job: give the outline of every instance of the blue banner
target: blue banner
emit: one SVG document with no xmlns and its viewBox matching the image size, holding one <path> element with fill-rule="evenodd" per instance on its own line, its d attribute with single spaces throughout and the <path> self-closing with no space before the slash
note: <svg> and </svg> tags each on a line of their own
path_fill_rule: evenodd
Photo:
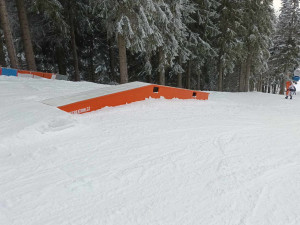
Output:
<svg viewBox="0 0 300 225">
<path fill-rule="evenodd" d="M 17 70 L 15 69 L 6 68 L 2 68 L 2 75 L 11 76 L 17 76 Z"/>
</svg>

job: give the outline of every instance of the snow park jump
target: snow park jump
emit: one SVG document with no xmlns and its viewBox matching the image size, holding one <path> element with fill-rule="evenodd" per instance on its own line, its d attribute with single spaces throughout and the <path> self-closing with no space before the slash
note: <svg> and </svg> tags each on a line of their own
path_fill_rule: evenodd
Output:
<svg viewBox="0 0 300 225">
<path fill-rule="evenodd" d="M 43 101 L 43 103 L 52 106 L 54 106 L 64 111 L 74 114 L 81 114 L 97 110 L 109 106 L 117 106 L 144 100 L 147 98 L 159 98 L 163 97 L 167 99 L 171 99 L 175 98 L 182 99 L 187 99 L 208 100 L 209 93 L 184 89 L 152 84 L 140 82 L 134 82 L 125 84 L 103 88 L 97 90 L 89 91 L 70 96 L 66 96 L 58 98 L 54 98 Z M 0 75 L 20 77 L 35 78 L 58 79 L 66 79 L 59 74 L 19 70 L 0 67 Z"/>
<path fill-rule="evenodd" d="M 113 86 L 99 89 L 80 93 L 78 94 L 56 98 L 48 99 L 42 102 L 45 104 L 56 107 L 64 111 L 74 114 L 81 114 L 97 110 L 103 108 L 107 106 L 117 106 L 125 104 L 144 100 L 147 98 L 159 98 L 163 97 L 167 99 L 171 99 L 175 98 L 182 99 L 187 99 L 208 100 L 209 93 L 184 89 L 170 87 L 140 82 L 134 82 L 115 86 Z"/>
</svg>

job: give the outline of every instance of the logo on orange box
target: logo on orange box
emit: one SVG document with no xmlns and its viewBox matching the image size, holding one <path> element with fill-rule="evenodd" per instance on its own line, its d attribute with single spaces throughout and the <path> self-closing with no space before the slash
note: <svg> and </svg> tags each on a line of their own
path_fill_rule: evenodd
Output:
<svg viewBox="0 0 300 225">
<path fill-rule="evenodd" d="M 86 108 L 79 109 L 71 112 L 71 114 L 80 114 L 85 113 L 90 111 L 90 107 L 86 107 Z"/>
</svg>

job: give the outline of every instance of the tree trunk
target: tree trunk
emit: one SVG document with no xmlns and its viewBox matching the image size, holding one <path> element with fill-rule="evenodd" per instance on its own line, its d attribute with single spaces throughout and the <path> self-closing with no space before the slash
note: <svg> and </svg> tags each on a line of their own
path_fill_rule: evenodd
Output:
<svg viewBox="0 0 300 225">
<path fill-rule="evenodd" d="M 120 73 L 120 82 L 121 84 L 128 83 L 128 73 L 127 62 L 126 47 L 126 43 L 124 37 L 120 34 L 118 34 L 118 43 L 119 55 Z"/>
<path fill-rule="evenodd" d="M 191 89 L 191 63 L 189 59 L 187 66 L 187 89 Z"/>
<path fill-rule="evenodd" d="M 257 91 L 259 92 L 263 92 L 263 89 L 262 91 L 263 87 L 262 88 L 263 84 L 263 77 L 261 73 L 260 76 L 258 84 L 258 90 Z"/>
<path fill-rule="evenodd" d="M 93 53 L 94 47 L 94 38 L 92 34 L 91 36 L 89 52 L 89 79 L 91 82 L 95 82 L 95 71 L 93 57 L 94 57 Z"/>
<path fill-rule="evenodd" d="M 262 80 L 259 81 L 258 90 L 259 92 L 263 92 L 262 89 L 263 84 Z"/>
<path fill-rule="evenodd" d="M 79 81 L 81 80 L 79 70 L 79 65 L 77 49 L 76 41 L 75 26 L 74 22 L 75 14 L 75 7 L 73 6 L 73 2 L 72 0 L 68 0 L 67 3 L 67 11 L 69 15 L 69 21 L 71 40 L 71 46 L 73 58 L 74 71 L 75 73 L 73 78 L 75 81 Z"/>
<path fill-rule="evenodd" d="M 146 69 L 146 71 L 147 79 L 148 83 L 152 83 L 153 82 L 152 79 L 152 69 L 151 59 L 151 55 L 147 52 L 146 51 L 145 58 L 146 64 L 150 63 L 149 64 L 151 67 Z"/>
<path fill-rule="evenodd" d="M 66 70 L 67 70 L 66 68 L 65 55 L 64 51 L 62 47 L 56 47 L 55 51 L 56 53 L 56 59 L 58 66 L 59 74 L 66 75 Z"/>
<path fill-rule="evenodd" d="M 201 74 L 200 70 L 198 71 L 197 72 L 197 90 L 200 90 L 201 88 Z"/>
<path fill-rule="evenodd" d="M 280 95 L 284 95 L 286 83 L 286 81 L 285 77 L 283 77 L 281 83 L 280 92 L 279 93 Z"/>
<path fill-rule="evenodd" d="M 93 58 L 91 56 L 89 59 L 89 78 L 90 82 L 96 82 L 95 77 L 95 70 L 93 62 Z"/>
<path fill-rule="evenodd" d="M 249 82 L 249 91 L 251 91 L 251 93 L 254 89 L 254 82 L 252 81 L 253 82 Z"/>
<path fill-rule="evenodd" d="M 34 53 L 32 45 L 32 42 L 29 28 L 27 16 L 25 7 L 24 0 L 16 0 L 17 10 L 18 10 L 18 14 L 21 30 L 24 47 L 26 59 L 28 65 L 28 69 L 31 70 L 35 71 L 37 70 L 36 65 Z"/>
<path fill-rule="evenodd" d="M 109 55 L 110 65 L 111 75 L 110 73 L 111 77 L 109 78 L 113 81 L 116 81 L 117 79 L 116 68 L 116 64 L 114 52 L 114 43 L 112 38 L 108 40 L 109 46 Z"/>
<path fill-rule="evenodd" d="M 245 88 L 245 64 L 243 61 L 241 64 L 240 74 L 239 81 L 239 92 L 244 92 Z"/>
<path fill-rule="evenodd" d="M 218 82 L 218 91 L 222 92 L 223 90 L 223 66 L 221 62 L 219 66 Z"/>
<path fill-rule="evenodd" d="M 259 92 L 260 92 L 261 82 L 260 78 L 257 83 L 257 86 L 256 91 Z"/>
<path fill-rule="evenodd" d="M 181 88 L 183 87 L 182 82 L 182 73 L 180 73 L 182 72 L 178 73 L 178 78 L 177 85 L 180 89 Z M 182 68 L 182 60 L 180 55 L 179 58 L 179 64 Z"/>
<path fill-rule="evenodd" d="M 273 87 L 272 93 L 275 94 L 276 94 L 276 84 L 274 84 Z"/>
<path fill-rule="evenodd" d="M 4 67 L 8 66 L 6 64 L 5 55 L 3 43 L 2 36 L 0 36 L 0 66 Z"/>
<path fill-rule="evenodd" d="M 151 71 L 147 71 L 147 75 L 148 81 L 149 83 L 153 83 L 152 79 L 152 75 Z"/>
<path fill-rule="evenodd" d="M 74 63 L 75 77 L 75 81 L 80 81 L 79 65 L 78 58 L 77 50 L 76 39 L 75 33 L 74 20 L 73 13 L 71 12 L 70 24 L 71 28 L 71 38 L 72 50 Z"/>
<path fill-rule="evenodd" d="M 1 23 L 4 34 L 4 36 L 10 62 L 12 68 L 18 68 L 18 60 L 17 58 L 12 36 L 11 29 L 9 23 L 8 17 L 5 0 L 0 0 L 0 15 Z"/>
<path fill-rule="evenodd" d="M 161 85 L 165 85 L 165 64 L 164 66 L 165 57 L 164 52 L 162 47 L 160 47 L 159 50 L 159 84 Z"/>
<path fill-rule="evenodd" d="M 153 83 L 152 77 L 152 73 L 149 72 L 148 75 L 148 81 L 149 83 Z"/>
<path fill-rule="evenodd" d="M 245 86 L 244 90 L 245 92 L 249 92 L 249 85 L 251 70 L 252 56 L 250 54 L 247 56 L 246 65 L 246 71 L 245 82 Z"/>
</svg>

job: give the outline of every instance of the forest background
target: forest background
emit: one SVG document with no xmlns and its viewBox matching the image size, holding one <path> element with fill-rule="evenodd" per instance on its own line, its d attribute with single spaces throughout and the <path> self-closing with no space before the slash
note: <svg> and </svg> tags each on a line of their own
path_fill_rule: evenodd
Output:
<svg viewBox="0 0 300 225">
<path fill-rule="evenodd" d="M 257 91 L 283 94 L 285 83 L 299 65 L 300 41 L 300 13 L 298 0 L 282 0 L 281 2 L 269 0 L 238 1 L 233 0 L 87 0 L 0 0 L 0 66 L 49 72 L 68 75 L 70 80 L 78 81 L 83 80 L 100 83 L 113 84 L 140 81 L 194 89 L 238 92 Z M 277 11 L 280 3 L 281 9 Z"/>
</svg>

